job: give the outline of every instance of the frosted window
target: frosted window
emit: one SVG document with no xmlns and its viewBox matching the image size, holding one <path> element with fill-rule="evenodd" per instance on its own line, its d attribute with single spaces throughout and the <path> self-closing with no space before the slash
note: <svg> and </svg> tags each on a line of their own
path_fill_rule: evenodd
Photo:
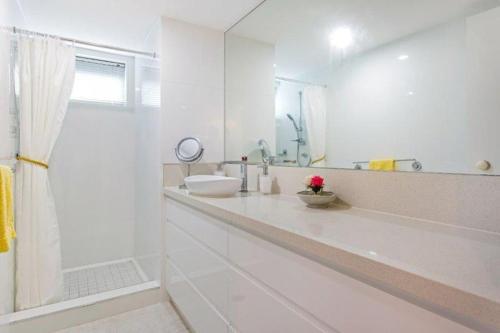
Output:
<svg viewBox="0 0 500 333">
<path fill-rule="evenodd" d="M 123 105 L 127 105 L 126 65 L 123 63 L 77 56 L 76 61 L 76 67 L 75 80 L 71 97 L 73 100 L 102 103 L 107 103 Z"/>
<path fill-rule="evenodd" d="M 144 67 L 142 70 L 141 93 L 141 101 L 142 105 L 153 107 L 160 107 L 160 76 L 158 68 L 148 67 Z"/>
</svg>

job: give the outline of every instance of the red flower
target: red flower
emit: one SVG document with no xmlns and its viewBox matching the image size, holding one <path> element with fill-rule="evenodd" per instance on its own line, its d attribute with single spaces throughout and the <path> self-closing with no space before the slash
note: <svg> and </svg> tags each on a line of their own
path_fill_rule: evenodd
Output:
<svg viewBox="0 0 500 333">
<path fill-rule="evenodd" d="M 322 177 L 318 176 L 313 176 L 311 180 L 311 187 L 322 187 L 324 184 L 324 179 Z"/>
</svg>

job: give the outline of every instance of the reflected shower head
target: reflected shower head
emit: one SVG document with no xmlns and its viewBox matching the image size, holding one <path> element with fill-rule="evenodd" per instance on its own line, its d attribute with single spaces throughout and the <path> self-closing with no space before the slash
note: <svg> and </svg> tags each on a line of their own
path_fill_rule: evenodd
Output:
<svg viewBox="0 0 500 333">
<path fill-rule="evenodd" d="M 301 131 L 300 130 L 300 129 L 295 120 L 291 114 L 288 113 L 286 114 L 287 116 L 290 120 L 291 121 L 292 121 L 294 127 L 297 132 Z"/>
<path fill-rule="evenodd" d="M 258 142 L 258 145 L 262 155 L 262 158 L 263 162 L 268 162 L 273 158 L 269 145 L 266 140 L 262 139 L 261 138 Z"/>
</svg>

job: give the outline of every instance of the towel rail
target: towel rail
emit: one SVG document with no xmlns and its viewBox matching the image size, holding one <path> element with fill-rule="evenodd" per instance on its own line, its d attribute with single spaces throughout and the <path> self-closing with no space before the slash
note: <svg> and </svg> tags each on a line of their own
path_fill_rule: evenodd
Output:
<svg viewBox="0 0 500 333">
<path fill-rule="evenodd" d="M 398 163 L 401 162 L 413 162 L 412 165 L 413 170 L 416 171 L 421 171 L 422 169 L 422 163 L 420 162 L 416 159 L 395 159 L 394 161 Z M 361 164 L 368 164 L 371 162 L 369 161 L 356 161 L 351 163 L 355 164 L 354 165 L 354 169 L 359 170 L 361 170 L 362 169 Z"/>
</svg>

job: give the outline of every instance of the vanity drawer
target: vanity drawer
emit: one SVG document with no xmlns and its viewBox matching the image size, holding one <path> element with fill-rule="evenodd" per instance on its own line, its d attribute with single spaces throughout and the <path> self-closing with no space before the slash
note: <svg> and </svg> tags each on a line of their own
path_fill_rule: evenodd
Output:
<svg viewBox="0 0 500 333">
<path fill-rule="evenodd" d="M 192 236 L 208 246 L 215 251 L 223 256 L 227 256 L 227 232 L 225 228 L 226 225 L 218 220 L 182 204 L 170 199 L 166 199 L 166 216 L 168 221 L 178 226 Z"/>
<path fill-rule="evenodd" d="M 227 317 L 227 287 L 229 283 L 229 269 L 226 263 L 221 260 L 211 253 L 189 235 L 175 225 L 167 222 L 166 227 L 167 255 L 169 259 L 192 284 L 204 295 L 223 316 Z"/>
<path fill-rule="evenodd" d="M 227 226 L 229 234 L 228 245 L 228 252 L 230 261 L 294 303 L 313 316 L 330 327 L 341 332 L 350 333 L 383 333 L 392 332 L 419 333 L 423 332 L 430 333 L 457 333 L 474 332 L 467 328 L 431 312 L 414 305 L 308 259 L 236 228 Z"/>
<path fill-rule="evenodd" d="M 294 310 L 291 305 L 282 297 L 273 295 L 263 288 L 260 283 L 234 270 L 231 270 L 228 292 L 228 305 L 230 322 L 237 332 L 246 333 L 276 333 L 280 332 L 285 333 L 309 333 L 330 332 L 329 330 L 321 329 L 311 320 L 300 311 Z"/>
<path fill-rule="evenodd" d="M 283 332 L 298 333 L 305 332 L 309 333 L 320 332 L 311 322 L 304 318 L 301 313 L 291 309 L 281 296 L 277 297 L 267 292 L 265 288 L 260 287 L 260 283 L 237 271 L 222 257 L 175 225 L 168 222 L 166 228 L 167 255 L 170 263 L 174 265 L 178 270 L 208 301 L 238 332 Z"/>
<path fill-rule="evenodd" d="M 185 278 L 174 266 L 171 262 L 167 260 L 167 269 L 166 284 L 171 298 L 185 318 L 187 318 L 190 325 L 195 331 L 200 333 L 207 332 L 219 332 L 223 333 L 228 332 L 232 332 L 224 320 L 188 282 Z"/>
</svg>

